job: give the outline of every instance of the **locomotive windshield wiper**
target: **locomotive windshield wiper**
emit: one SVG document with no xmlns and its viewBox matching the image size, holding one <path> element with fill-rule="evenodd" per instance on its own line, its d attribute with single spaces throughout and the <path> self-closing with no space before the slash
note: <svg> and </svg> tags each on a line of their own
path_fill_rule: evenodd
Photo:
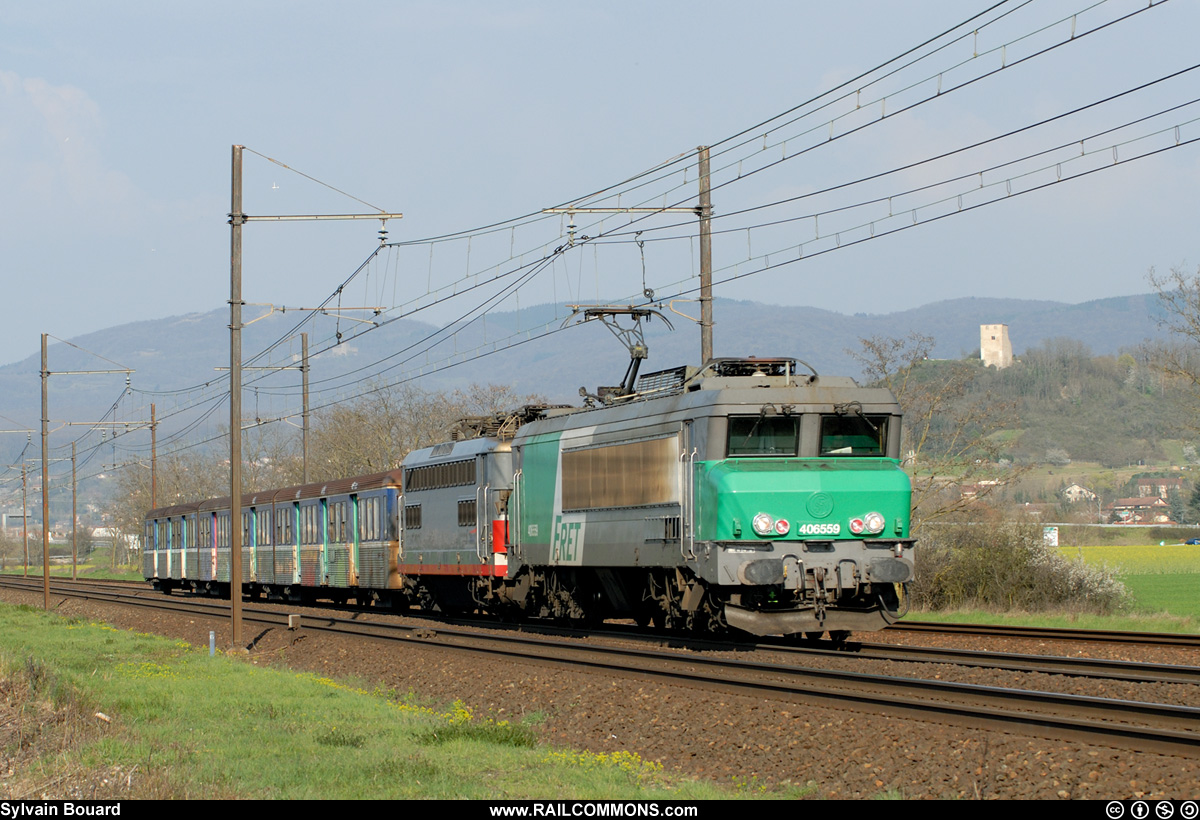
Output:
<svg viewBox="0 0 1200 820">
<path fill-rule="evenodd" d="M 843 416 L 850 414 L 858 416 L 874 433 L 879 434 L 879 429 L 863 412 L 861 403 L 857 401 L 854 401 L 843 404 L 834 405 L 834 410 L 838 415 Z"/>
<path fill-rule="evenodd" d="M 773 403 L 766 403 L 760 408 L 760 412 L 750 430 L 741 444 L 740 449 L 744 449 L 755 435 L 764 419 L 769 415 L 773 415 L 781 411 L 784 416 L 791 416 L 795 410 L 794 405 L 785 404 L 778 408 Z"/>
</svg>

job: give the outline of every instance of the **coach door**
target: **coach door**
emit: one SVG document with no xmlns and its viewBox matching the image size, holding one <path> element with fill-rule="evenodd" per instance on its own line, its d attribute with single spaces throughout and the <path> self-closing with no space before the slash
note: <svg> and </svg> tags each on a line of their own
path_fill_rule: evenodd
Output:
<svg viewBox="0 0 1200 820">
<path fill-rule="evenodd" d="M 361 573 L 361 532 L 359 500 L 357 494 L 349 496 L 348 509 L 349 519 L 348 526 L 349 530 L 347 534 L 352 540 L 348 545 L 350 564 L 348 571 L 348 584 L 356 587 L 360 582 L 359 578 Z"/>
</svg>

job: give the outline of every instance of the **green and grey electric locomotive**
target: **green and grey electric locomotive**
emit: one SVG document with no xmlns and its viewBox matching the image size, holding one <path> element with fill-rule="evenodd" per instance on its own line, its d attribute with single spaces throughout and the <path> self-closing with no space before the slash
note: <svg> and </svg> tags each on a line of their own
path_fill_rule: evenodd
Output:
<svg viewBox="0 0 1200 820">
<path fill-rule="evenodd" d="M 910 482 L 899 463 L 900 408 L 888 390 L 858 387 L 851 379 L 798 375 L 792 359 L 719 359 L 702 370 L 683 368 L 644 375 L 637 389 L 618 403 L 592 408 L 527 408 L 475 428 L 481 435 L 412 452 L 404 463 L 403 573 L 418 580 L 422 597 L 453 607 L 474 607 L 579 621 L 626 618 L 682 629 L 737 629 L 756 634 L 844 633 L 882 628 L 899 617 L 903 586 L 912 580 L 914 543 L 909 528 Z"/>
</svg>

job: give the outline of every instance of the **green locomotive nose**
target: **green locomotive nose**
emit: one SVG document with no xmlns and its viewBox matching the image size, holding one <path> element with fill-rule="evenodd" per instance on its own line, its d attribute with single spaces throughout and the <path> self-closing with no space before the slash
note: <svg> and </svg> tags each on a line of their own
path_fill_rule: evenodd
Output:
<svg viewBox="0 0 1200 820">
<path fill-rule="evenodd" d="M 734 458 L 697 464 L 697 487 L 700 493 L 697 515 L 697 539 L 717 541 L 822 540 L 874 537 L 903 538 L 909 534 L 910 481 L 896 460 L 883 458 L 833 459 L 807 458 L 760 459 Z"/>
</svg>

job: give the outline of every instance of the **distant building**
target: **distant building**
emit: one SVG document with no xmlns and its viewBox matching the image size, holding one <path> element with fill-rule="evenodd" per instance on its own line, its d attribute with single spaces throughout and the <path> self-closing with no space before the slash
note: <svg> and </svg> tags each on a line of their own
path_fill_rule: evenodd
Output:
<svg viewBox="0 0 1200 820">
<path fill-rule="evenodd" d="M 1004 324 L 989 324 L 980 326 L 980 343 L 981 359 L 985 366 L 993 366 L 999 369 L 1008 368 L 1012 363 L 1012 349 L 1008 333 L 1008 326 Z"/>
<path fill-rule="evenodd" d="M 1156 495 L 1145 497 L 1137 497 L 1118 499 L 1105 508 L 1109 513 L 1109 523 L 1116 524 L 1176 524 L 1170 517 L 1168 503 L 1162 498 Z"/>
<path fill-rule="evenodd" d="M 1168 495 L 1169 491 L 1173 489 L 1183 492 L 1183 478 L 1179 477 L 1172 478 L 1137 478 L 1137 488 L 1139 497 L 1145 497 L 1158 496 L 1165 499 Z"/>
<path fill-rule="evenodd" d="M 957 484 L 961 499 L 974 499 L 989 492 L 994 488 L 1002 484 L 1000 480 L 983 480 L 973 483 Z"/>
<path fill-rule="evenodd" d="M 1096 501 L 1097 497 L 1096 493 L 1081 485 L 1077 484 L 1072 484 L 1062 490 L 1062 496 L 1072 503 L 1077 503 L 1084 500 L 1092 502 Z"/>
</svg>

